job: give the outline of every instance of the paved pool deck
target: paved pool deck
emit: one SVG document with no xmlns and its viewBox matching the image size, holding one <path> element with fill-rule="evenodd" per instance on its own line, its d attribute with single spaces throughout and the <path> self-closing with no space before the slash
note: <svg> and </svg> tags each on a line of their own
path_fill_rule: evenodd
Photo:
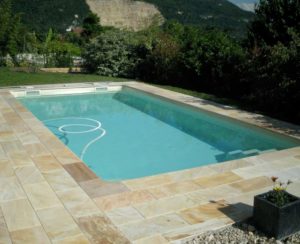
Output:
<svg viewBox="0 0 300 244">
<path fill-rule="evenodd" d="M 293 180 L 288 191 L 300 197 L 300 147 L 284 150 L 217 164 L 154 176 L 118 182 L 107 182 L 99 178 L 11 94 L 11 90 L 22 90 L 22 88 L 8 88 L 0 90 L 0 243 L 116 243 L 183 243 L 194 236 L 206 231 L 220 228 L 245 219 L 251 216 L 253 196 L 272 188 L 271 176 L 278 176 L 283 180 Z M 300 127 L 263 116 L 246 112 L 233 108 L 141 83 L 134 82 L 114 83 L 113 85 L 125 85 L 203 109 L 298 138 L 300 138 Z M 51 88 L 92 87 L 92 83 L 36 86 L 39 89 Z"/>
</svg>

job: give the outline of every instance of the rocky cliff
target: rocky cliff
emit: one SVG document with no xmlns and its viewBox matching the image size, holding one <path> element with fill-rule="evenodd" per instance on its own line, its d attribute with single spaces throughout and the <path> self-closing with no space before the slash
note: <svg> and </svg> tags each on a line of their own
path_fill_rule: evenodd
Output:
<svg viewBox="0 0 300 244">
<path fill-rule="evenodd" d="M 92 12 L 96 13 L 100 17 L 101 25 L 106 26 L 112 26 L 123 29 L 129 29 L 137 31 L 145 28 L 149 26 L 155 22 L 162 22 L 163 18 L 161 14 L 157 8 L 152 4 L 147 3 L 138 1 L 128 0 L 86 0 Z"/>
</svg>

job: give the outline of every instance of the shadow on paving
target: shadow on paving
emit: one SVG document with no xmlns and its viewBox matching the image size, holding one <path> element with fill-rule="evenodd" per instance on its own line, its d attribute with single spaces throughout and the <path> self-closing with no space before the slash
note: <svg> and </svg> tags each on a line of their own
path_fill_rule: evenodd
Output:
<svg viewBox="0 0 300 244">
<path fill-rule="evenodd" d="M 210 201 L 210 203 L 217 204 L 217 211 L 219 211 L 224 215 L 226 216 L 234 222 L 240 222 L 244 221 L 248 219 L 252 216 L 253 208 L 252 206 L 246 204 L 241 202 L 232 204 L 229 204 L 225 202 L 222 203 L 214 201 Z"/>
</svg>

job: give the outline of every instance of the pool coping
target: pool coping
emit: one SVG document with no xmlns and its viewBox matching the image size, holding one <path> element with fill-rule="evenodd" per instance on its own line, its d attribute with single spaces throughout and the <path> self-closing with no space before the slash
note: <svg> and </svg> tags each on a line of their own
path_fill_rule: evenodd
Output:
<svg viewBox="0 0 300 244">
<path fill-rule="evenodd" d="M 79 187 L 83 189 L 99 210 L 99 214 L 105 215 L 105 225 L 112 226 L 114 237 L 110 236 L 114 241 L 126 242 L 126 238 L 136 243 L 149 241 L 174 242 L 184 241 L 206 230 L 222 227 L 249 216 L 240 212 L 240 217 L 233 220 L 229 218 L 220 217 L 218 221 L 213 218 L 194 224 L 189 218 L 190 211 L 200 205 L 211 204 L 204 201 L 197 201 L 195 196 L 190 197 L 193 191 L 189 192 L 189 187 L 204 186 L 203 190 L 211 188 L 203 180 L 202 178 L 222 176 L 225 180 L 221 185 L 211 187 L 228 186 L 230 190 L 237 191 L 236 186 L 232 188 L 232 184 L 251 180 L 251 168 L 256 169 L 263 165 L 273 166 L 272 162 L 277 165 L 278 169 L 286 169 L 278 161 L 282 159 L 287 159 L 291 161 L 289 169 L 300 168 L 300 147 L 284 150 L 232 161 L 173 172 L 112 183 L 101 180 L 74 154 L 63 144 L 29 111 L 12 96 L 10 91 L 28 89 L 87 88 L 101 85 L 125 86 L 140 90 L 158 96 L 234 119 L 267 129 L 272 131 L 299 139 L 300 135 L 300 127 L 295 125 L 269 118 L 269 117 L 243 111 L 230 106 L 226 106 L 194 97 L 133 81 L 134 82 L 113 82 L 79 83 L 64 85 L 59 84 L 12 88 L 0 88 L 0 99 L 9 106 L 0 106 L 0 112 L 2 111 L 2 120 L 8 122 L 19 138 L 18 130 L 13 128 L 14 124 L 21 125 L 15 121 L 16 115 L 9 117 L 15 112 L 30 128 L 32 134 L 38 138 L 42 148 L 46 148 L 47 154 L 53 155 L 68 175 L 72 177 Z M 167 221 L 163 218 L 167 218 L 176 224 L 174 228 L 170 228 L 162 233 L 158 230 L 154 233 L 147 234 L 147 224 L 152 221 L 159 225 L 156 221 Z M 117 215 L 123 215 L 118 212 L 119 208 L 129 214 L 134 215 L 136 219 L 119 225 L 115 220 Z M 260 175 L 254 174 L 254 178 L 263 183 L 256 187 L 262 190 L 271 185 L 267 181 L 267 169 Z M 72 216 L 85 237 L 89 237 L 89 242 L 96 235 L 80 225 L 81 217 Z M 27 145 L 38 144 L 21 141 L 31 158 L 39 157 L 38 147 L 33 149 Z M 156 204 L 171 204 L 172 200 L 179 207 L 161 211 Z M 146 225 L 143 233 L 139 235 L 132 233 L 138 223 Z M 160 192 L 160 188 L 170 190 L 175 184 L 176 188 L 172 194 Z M 71 216 L 73 212 L 64 204 Z M 220 205 L 224 207 L 224 202 L 218 202 Z M 94 221 L 94 219 L 85 220 L 83 222 Z M 55 192 L 51 182 L 47 181 Z M 196 192 L 200 189 L 193 188 Z M 13 111 L 7 108 L 10 106 Z M 41 172 L 43 176 L 46 172 Z M 253 194 L 258 192 L 253 190 Z M 47 229 L 44 227 L 47 234 Z"/>
</svg>

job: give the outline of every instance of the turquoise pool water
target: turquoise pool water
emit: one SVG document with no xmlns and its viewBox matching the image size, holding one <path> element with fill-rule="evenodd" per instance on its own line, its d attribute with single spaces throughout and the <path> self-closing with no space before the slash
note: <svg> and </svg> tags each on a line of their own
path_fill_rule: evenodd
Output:
<svg viewBox="0 0 300 244">
<path fill-rule="evenodd" d="M 42 96 L 35 97 L 29 96 L 19 99 L 23 104 L 38 118 L 63 142 L 89 166 L 97 175 L 106 180 L 123 180 L 190 168 L 251 156 L 274 150 L 280 150 L 300 145 L 296 140 L 228 119 L 153 96 L 128 88 L 124 88 L 120 91 L 113 93 L 95 93 L 76 95 Z"/>
</svg>

